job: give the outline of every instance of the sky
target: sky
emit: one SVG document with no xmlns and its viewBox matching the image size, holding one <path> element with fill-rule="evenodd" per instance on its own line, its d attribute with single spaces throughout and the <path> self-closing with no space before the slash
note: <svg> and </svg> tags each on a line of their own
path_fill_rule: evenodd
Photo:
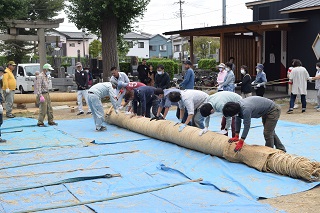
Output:
<svg viewBox="0 0 320 213">
<path fill-rule="evenodd" d="M 143 18 L 139 18 L 137 23 L 134 24 L 133 31 L 140 32 L 140 31 L 152 34 L 161 34 L 165 32 L 180 30 L 181 28 L 179 12 L 179 0 L 151 0 L 147 7 Z M 184 0 L 184 4 L 182 5 L 183 13 L 183 29 L 188 29 L 212 26 L 222 25 L 222 0 Z M 226 23 L 229 24 L 248 22 L 252 21 L 252 10 L 246 8 L 245 3 L 254 1 L 252 0 L 226 0 Z M 73 24 L 68 22 L 65 14 L 61 13 L 57 18 L 65 18 L 65 22 L 61 24 L 58 30 L 63 31 L 79 31 Z"/>
</svg>

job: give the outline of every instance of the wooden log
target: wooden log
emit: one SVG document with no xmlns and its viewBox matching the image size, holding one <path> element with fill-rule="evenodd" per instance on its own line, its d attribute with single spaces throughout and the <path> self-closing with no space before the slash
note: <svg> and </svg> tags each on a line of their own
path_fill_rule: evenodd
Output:
<svg viewBox="0 0 320 213">
<path fill-rule="evenodd" d="M 77 101 L 77 93 L 49 93 L 51 100 L 51 102 L 62 102 Z M 14 103 L 18 104 L 35 103 L 36 103 L 36 95 L 34 94 L 15 94 L 14 97 Z"/>
</svg>

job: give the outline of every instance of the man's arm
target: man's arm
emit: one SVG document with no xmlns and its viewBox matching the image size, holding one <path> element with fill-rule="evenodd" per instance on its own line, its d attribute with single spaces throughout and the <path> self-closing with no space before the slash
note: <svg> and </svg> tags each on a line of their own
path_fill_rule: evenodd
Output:
<svg viewBox="0 0 320 213">
<path fill-rule="evenodd" d="M 243 116 L 243 122 L 244 126 L 241 137 L 244 140 L 246 138 L 249 132 L 251 123 L 251 113 L 245 113 L 244 111 Z M 240 129 L 239 130 L 240 132 Z"/>
</svg>

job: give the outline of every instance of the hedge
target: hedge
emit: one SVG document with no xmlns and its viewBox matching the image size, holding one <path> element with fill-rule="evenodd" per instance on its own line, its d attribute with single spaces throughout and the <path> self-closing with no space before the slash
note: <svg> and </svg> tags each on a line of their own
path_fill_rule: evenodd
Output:
<svg viewBox="0 0 320 213">
<path fill-rule="evenodd" d="M 173 61 L 174 60 L 166 59 L 149 59 L 147 62 L 147 64 L 152 65 L 154 70 L 156 70 L 158 65 L 160 65 L 160 64 L 164 66 L 164 71 L 168 73 L 171 79 L 173 78 L 175 73 L 178 73 L 178 64 Z"/>
<path fill-rule="evenodd" d="M 199 60 L 198 64 L 198 68 L 201 69 L 210 70 L 208 69 L 212 70 L 216 70 L 216 66 L 218 65 L 215 59 L 203 59 Z"/>
<path fill-rule="evenodd" d="M 129 72 L 130 74 L 132 70 L 131 64 L 128 62 L 121 62 L 119 63 L 120 71 L 123 72 L 125 72 L 128 76 Z"/>
</svg>

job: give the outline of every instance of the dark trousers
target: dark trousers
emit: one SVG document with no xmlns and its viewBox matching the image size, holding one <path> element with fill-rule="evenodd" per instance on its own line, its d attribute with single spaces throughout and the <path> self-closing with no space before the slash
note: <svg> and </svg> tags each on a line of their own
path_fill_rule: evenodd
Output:
<svg viewBox="0 0 320 213">
<path fill-rule="evenodd" d="M 258 87 L 255 91 L 257 96 L 259 96 L 263 97 L 265 92 L 265 88 L 262 86 L 260 87 Z"/>
<path fill-rule="evenodd" d="M 290 109 L 292 110 L 294 106 L 295 101 L 297 96 L 296 94 L 292 94 L 291 92 L 290 101 Z M 306 104 L 307 106 L 306 99 L 306 95 L 302 95 L 301 93 L 301 97 L 302 109 L 306 109 Z"/>
<path fill-rule="evenodd" d="M 3 123 L 3 114 L 0 114 L 0 139 L 1 137 L 1 126 Z"/>
<path fill-rule="evenodd" d="M 186 119 L 187 121 L 188 114 L 188 110 L 187 112 L 186 108 L 182 119 L 182 123 L 185 123 Z M 180 109 L 181 108 L 177 107 L 176 116 L 179 120 L 180 118 Z M 191 120 L 188 125 L 192 126 L 190 125 L 192 125 Z"/>
<path fill-rule="evenodd" d="M 235 137 L 235 116 L 232 117 L 231 129 L 232 133 L 232 137 Z M 221 130 L 224 130 L 226 127 L 226 119 L 223 115 L 221 122 Z"/>
<path fill-rule="evenodd" d="M 275 130 L 276 125 L 281 113 L 281 109 L 280 106 L 276 105 L 266 114 L 267 115 L 262 116 L 262 121 L 264 128 L 264 132 L 263 132 L 265 140 L 266 141 L 265 146 L 267 146 L 273 148 L 274 148 L 274 146 L 278 149 L 283 151 L 287 151 L 286 150 L 284 146 L 278 136 L 276 135 Z"/>
<path fill-rule="evenodd" d="M 158 107 L 158 101 L 157 99 L 153 99 L 146 104 L 146 108 L 145 117 L 151 118 L 151 114 L 150 111 L 152 107 L 152 113 L 155 117 L 157 115 Z M 142 110 L 140 104 L 140 102 L 137 110 L 137 115 L 141 115 L 142 114 Z"/>
</svg>

